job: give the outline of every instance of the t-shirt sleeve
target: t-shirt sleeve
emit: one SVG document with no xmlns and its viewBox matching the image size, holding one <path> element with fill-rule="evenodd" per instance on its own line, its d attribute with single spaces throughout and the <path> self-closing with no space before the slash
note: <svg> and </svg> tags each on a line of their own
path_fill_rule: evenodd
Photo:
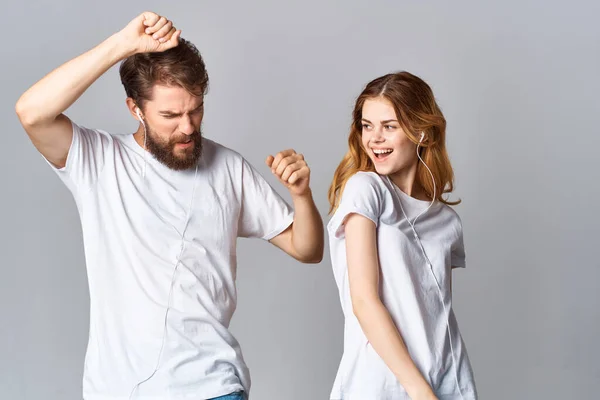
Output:
<svg viewBox="0 0 600 400">
<path fill-rule="evenodd" d="M 73 138 L 69 150 L 65 166 L 61 168 L 57 168 L 47 160 L 48 163 L 66 185 L 73 191 L 91 187 L 96 183 L 105 163 L 105 157 L 111 141 L 109 135 L 99 132 L 101 131 L 85 128 L 71 121 L 73 129 Z"/>
<path fill-rule="evenodd" d="M 451 251 L 451 267 L 456 268 L 466 268 L 466 258 L 464 245 L 462 224 L 459 218 L 458 227 L 458 235 L 453 244 Z"/>
<path fill-rule="evenodd" d="M 343 238 L 345 235 L 344 225 L 348 216 L 353 213 L 361 215 L 369 219 L 374 222 L 376 226 L 379 224 L 379 218 L 381 214 L 381 200 L 379 187 L 375 179 L 371 174 L 362 173 L 358 173 L 349 178 L 343 190 L 342 196 L 338 207 L 328 225 L 329 232 L 336 238 Z"/>
<path fill-rule="evenodd" d="M 292 224 L 294 216 L 294 212 L 287 202 L 275 191 L 258 171 L 249 163 L 244 159 L 242 161 L 242 200 L 238 236 L 248 238 L 260 238 L 266 240 L 270 240 L 284 231 Z"/>
</svg>

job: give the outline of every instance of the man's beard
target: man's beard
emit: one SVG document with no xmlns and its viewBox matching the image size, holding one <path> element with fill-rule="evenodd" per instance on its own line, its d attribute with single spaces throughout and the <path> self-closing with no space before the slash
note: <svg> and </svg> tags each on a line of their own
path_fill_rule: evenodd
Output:
<svg viewBox="0 0 600 400">
<path fill-rule="evenodd" d="M 159 136 L 155 135 L 152 129 L 147 126 L 146 137 L 146 146 L 148 151 L 161 163 L 171 169 L 176 170 L 186 170 L 195 167 L 202 154 L 202 137 L 201 128 L 197 131 L 190 135 L 182 135 L 175 138 L 171 137 L 167 143 L 155 139 Z M 194 144 L 189 148 L 183 149 L 176 151 L 174 146 L 179 143 L 185 143 L 191 140 Z"/>
</svg>

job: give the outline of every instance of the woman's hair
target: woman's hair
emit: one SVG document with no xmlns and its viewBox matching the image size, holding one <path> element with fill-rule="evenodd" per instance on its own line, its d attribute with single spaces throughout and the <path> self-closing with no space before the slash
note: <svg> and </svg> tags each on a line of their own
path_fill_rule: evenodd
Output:
<svg viewBox="0 0 600 400">
<path fill-rule="evenodd" d="M 417 170 L 417 181 L 424 189 L 428 197 L 449 205 L 457 205 L 460 201 L 452 202 L 442 198 L 443 194 L 452 192 L 454 175 L 445 144 L 446 121 L 428 84 L 418 77 L 403 71 L 382 76 L 368 83 L 356 101 L 353 113 L 353 118 L 348 141 L 349 149 L 336 170 L 328 194 L 331 214 L 337 209 L 346 183 L 351 176 L 360 171 L 376 171 L 373 164 L 362 144 L 362 111 L 365 101 L 369 99 L 382 98 L 386 99 L 392 104 L 401 127 L 413 143 L 418 144 L 422 133 L 425 135 L 420 150 L 420 156 L 429 167 L 435 179 L 436 193 L 429 173 L 423 164 L 419 162 Z"/>
</svg>

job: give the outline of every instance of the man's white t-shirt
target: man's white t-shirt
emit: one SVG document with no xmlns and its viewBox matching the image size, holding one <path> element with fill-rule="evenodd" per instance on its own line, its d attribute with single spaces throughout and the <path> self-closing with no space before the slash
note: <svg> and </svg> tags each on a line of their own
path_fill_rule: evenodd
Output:
<svg viewBox="0 0 600 400">
<path fill-rule="evenodd" d="M 168 168 L 155 159 L 136 143 L 132 135 L 112 135 L 103 131 L 84 128 L 73 123 L 73 138 L 65 168 L 55 170 L 73 194 L 81 219 L 90 292 L 90 326 L 83 381 L 84 399 L 89 400 L 115 400 L 136 399 L 202 400 L 250 388 L 250 377 L 238 343 L 228 329 L 236 304 L 236 237 L 253 237 L 269 240 L 288 228 L 294 219 L 291 208 L 241 155 L 203 137 L 203 151 L 197 170 L 177 171 Z M 142 175 L 146 161 L 145 180 Z M 188 210 L 190 218 L 186 229 Z"/>
<path fill-rule="evenodd" d="M 331 394 L 330 399 L 359 400 L 409 400 L 409 396 L 391 371 L 372 347 L 353 312 L 348 280 L 344 224 L 350 214 L 357 213 L 376 223 L 377 243 L 380 268 L 380 297 L 390 314 L 404 341 L 413 360 L 440 400 L 472 400 L 477 398 L 473 373 L 451 304 L 451 267 L 465 267 L 462 225 L 458 216 L 449 206 L 437 202 L 417 220 L 415 227 L 440 285 L 445 308 L 442 303 L 436 282 L 398 202 L 401 198 L 403 208 L 411 221 L 429 206 L 430 202 L 418 200 L 405 194 L 388 180 L 374 172 L 358 172 L 347 181 L 339 206 L 328 224 L 332 265 L 345 318 L 343 355 Z"/>
</svg>

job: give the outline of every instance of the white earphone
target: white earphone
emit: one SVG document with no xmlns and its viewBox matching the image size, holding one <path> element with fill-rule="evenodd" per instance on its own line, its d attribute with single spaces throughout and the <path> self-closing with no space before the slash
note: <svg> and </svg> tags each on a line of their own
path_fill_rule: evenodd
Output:
<svg viewBox="0 0 600 400">
<path fill-rule="evenodd" d="M 147 162 L 146 155 L 147 149 L 146 145 L 147 131 L 145 123 L 141 114 L 140 108 L 136 106 L 136 111 L 135 111 L 138 118 L 138 119 L 143 126 L 144 130 L 144 164 L 143 169 L 142 176 L 145 180 Z"/>
<path fill-rule="evenodd" d="M 169 290 L 167 305 L 164 318 L 163 335 L 161 345 L 154 370 L 150 373 L 148 377 L 136 384 L 130 392 L 129 399 L 132 399 L 132 397 L 140 385 L 150 380 L 155 375 L 159 368 L 161 359 L 164 349 L 166 339 L 167 331 L 168 314 L 170 309 L 174 283 L 177 270 L 181 261 L 185 245 L 185 236 L 191 217 L 191 213 L 194 203 L 196 187 L 196 183 L 198 172 L 198 162 L 196 164 L 193 181 L 194 181 L 190 203 L 188 210 L 184 227 L 181 234 L 181 238 L 180 251 L 175 264 L 172 275 Z M 146 157 L 148 152 L 146 147 L 147 129 L 139 108 L 136 106 L 136 114 L 144 129 L 144 163 L 142 175 L 145 181 L 147 160 Z"/>
<path fill-rule="evenodd" d="M 437 286 L 439 297 L 443 307 L 446 318 L 447 330 L 450 340 L 450 344 L 451 354 L 454 366 L 455 378 L 458 389 L 462 399 L 465 400 L 459 383 L 457 370 L 458 366 L 455 358 L 453 345 L 452 342 L 452 336 L 449 325 L 449 313 L 446 308 L 441 287 L 434 272 L 432 263 L 426 253 L 423 245 L 419 237 L 415 228 L 415 224 L 418 218 L 430 209 L 433 205 L 436 199 L 437 192 L 435 179 L 433 173 L 421 157 L 419 151 L 421 144 L 425 137 L 425 133 L 421 132 L 420 140 L 417 146 L 417 155 L 419 160 L 421 161 L 428 171 L 432 179 L 434 191 L 433 192 L 432 200 L 429 206 L 411 221 L 404 210 L 401 199 L 394 184 L 392 182 L 388 175 L 386 177 L 397 199 L 404 217 L 410 226 L 414 236 L 427 263 L 432 276 Z"/>
<path fill-rule="evenodd" d="M 143 125 L 144 123 L 143 119 L 141 115 L 140 109 L 136 107 L 136 114 L 138 117 L 139 120 Z"/>
</svg>

